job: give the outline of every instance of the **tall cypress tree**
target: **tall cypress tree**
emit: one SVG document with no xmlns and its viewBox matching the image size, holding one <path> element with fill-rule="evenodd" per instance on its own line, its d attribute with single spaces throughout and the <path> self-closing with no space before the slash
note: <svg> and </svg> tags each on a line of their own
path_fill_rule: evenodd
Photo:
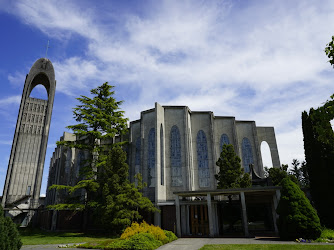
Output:
<svg viewBox="0 0 334 250">
<path fill-rule="evenodd" d="M 309 176 L 311 196 L 321 221 L 323 225 L 334 229 L 334 218 L 332 210 L 334 205 L 334 196 L 331 194 L 334 189 L 334 135 L 327 115 L 324 113 L 323 106 L 315 110 L 311 108 L 309 114 L 305 111 L 302 114 L 302 123 L 304 139 L 304 146 L 307 169 Z"/>
</svg>

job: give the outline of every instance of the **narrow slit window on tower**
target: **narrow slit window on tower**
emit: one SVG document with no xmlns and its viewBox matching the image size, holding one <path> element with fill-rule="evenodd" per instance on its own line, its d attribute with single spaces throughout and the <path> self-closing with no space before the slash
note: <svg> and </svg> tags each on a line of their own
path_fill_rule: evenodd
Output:
<svg viewBox="0 0 334 250">
<path fill-rule="evenodd" d="M 149 132 L 148 143 L 148 187 L 155 187 L 155 179 L 156 175 L 155 170 L 155 129 L 153 128 L 151 128 Z"/>
<path fill-rule="evenodd" d="M 31 186 L 28 186 L 26 191 L 26 195 L 30 195 L 31 190 Z"/>
</svg>

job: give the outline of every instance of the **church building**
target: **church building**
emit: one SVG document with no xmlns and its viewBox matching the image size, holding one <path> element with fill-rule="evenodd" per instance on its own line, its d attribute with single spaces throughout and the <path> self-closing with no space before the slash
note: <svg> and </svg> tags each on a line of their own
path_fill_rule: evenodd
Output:
<svg viewBox="0 0 334 250">
<path fill-rule="evenodd" d="M 129 132 L 128 161 L 131 181 L 135 182 L 135 174 L 142 173 L 143 181 L 148 184 L 143 193 L 162 211 L 152 216 L 151 221 L 165 229 L 176 232 L 178 236 L 191 236 L 198 237 L 202 236 L 235 235 L 248 236 L 253 231 L 277 232 L 275 209 L 279 199 L 279 187 L 273 187 L 269 184 L 254 186 L 255 179 L 264 179 L 264 171 L 261 153 L 261 144 L 264 140 L 269 145 L 273 167 L 279 167 L 280 163 L 274 129 L 273 127 L 257 127 L 254 121 L 241 121 L 229 116 L 216 116 L 210 111 L 192 111 L 186 106 L 165 106 L 155 103 L 155 107 L 141 112 L 140 119 L 130 122 Z M 253 187 L 244 189 L 231 189 L 227 190 L 217 189 L 217 182 L 215 176 L 219 170 L 216 164 L 224 144 L 232 144 L 236 153 L 241 159 L 241 164 L 246 173 L 250 173 L 253 179 Z M 62 149 L 58 147 L 51 159 L 48 186 L 54 184 L 69 184 L 78 177 L 79 162 L 84 155 L 77 150 Z M 52 204 L 56 202 L 54 190 L 47 191 L 46 204 Z M 66 132 L 63 136 L 76 140 Z"/>
</svg>

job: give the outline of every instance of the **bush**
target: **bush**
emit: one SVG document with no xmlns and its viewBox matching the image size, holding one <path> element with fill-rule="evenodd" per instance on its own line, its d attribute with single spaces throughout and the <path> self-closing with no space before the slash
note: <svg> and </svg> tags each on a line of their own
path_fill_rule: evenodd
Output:
<svg viewBox="0 0 334 250">
<path fill-rule="evenodd" d="M 0 204 L 0 250 L 16 250 L 21 248 L 22 244 L 16 225 L 13 222 L 9 217 L 5 218 L 3 210 Z"/>
<path fill-rule="evenodd" d="M 147 224 L 145 221 L 140 224 L 136 223 L 138 222 L 133 222 L 130 227 L 126 228 L 122 235 L 121 235 L 120 239 L 128 239 L 137 234 L 142 233 L 148 233 L 152 235 L 156 240 L 160 241 L 165 244 L 166 243 L 168 242 L 168 239 L 164 232 L 160 227 Z"/>
<path fill-rule="evenodd" d="M 163 230 L 166 236 L 168 241 L 165 243 L 168 243 L 178 239 L 176 235 L 172 232 L 171 231 Z"/>
<path fill-rule="evenodd" d="M 281 192 L 281 196 L 277 211 L 279 215 L 278 223 L 279 234 L 282 239 L 286 239 L 293 240 L 298 238 L 311 239 L 316 239 L 320 236 L 321 232 L 321 227 L 319 218 L 314 208 L 313 208 L 303 192 L 290 178 L 284 178 L 281 182 L 282 189 Z"/>
<path fill-rule="evenodd" d="M 121 250 L 125 249 L 142 250 L 153 250 L 159 247 L 164 244 L 161 241 L 157 240 L 149 233 L 139 233 L 132 236 L 128 239 L 120 239 L 116 240 L 110 244 L 108 245 L 106 249 L 114 249 Z"/>
</svg>

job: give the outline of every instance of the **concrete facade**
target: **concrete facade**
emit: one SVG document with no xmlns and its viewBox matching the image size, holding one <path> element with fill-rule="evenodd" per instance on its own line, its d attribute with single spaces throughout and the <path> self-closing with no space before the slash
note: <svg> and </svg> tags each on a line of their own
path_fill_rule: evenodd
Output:
<svg viewBox="0 0 334 250">
<path fill-rule="evenodd" d="M 227 196 L 232 195 L 235 208 L 240 210 L 243 235 L 248 235 L 247 203 L 250 211 L 260 208 L 267 213 L 266 219 L 261 218 L 271 225 L 264 228 L 277 232 L 275 223 L 276 219 L 275 210 L 277 203 L 276 187 L 255 187 L 255 189 L 229 190 L 217 190 L 217 182 L 214 176 L 219 170 L 215 163 L 219 158 L 221 150 L 223 144 L 232 144 L 236 152 L 241 159 L 241 164 L 246 172 L 255 171 L 250 175 L 263 177 L 264 173 L 261 152 L 261 142 L 266 141 L 270 148 L 273 166 L 278 168 L 280 164 L 274 129 L 273 127 L 257 127 L 255 121 L 240 121 L 232 117 L 215 116 L 211 111 L 192 111 L 186 106 L 165 106 L 155 103 L 155 107 L 141 112 L 140 119 L 130 122 L 128 138 L 129 144 L 127 148 L 130 182 L 136 182 L 135 175 L 140 172 L 147 185 L 143 192 L 162 212 L 154 214 L 153 222 L 165 229 L 176 232 L 178 236 L 189 235 L 197 236 L 204 235 L 212 236 L 221 235 L 226 228 L 226 224 L 223 219 L 228 201 Z M 79 174 L 80 162 L 88 156 L 76 149 L 69 149 L 58 145 L 50 161 L 48 187 L 54 184 L 67 185 L 73 185 L 80 180 Z M 47 190 L 46 205 L 61 203 L 66 194 L 55 190 Z M 75 141 L 75 135 L 65 132 L 60 140 Z M 57 212 L 53 212 L 51 229 L 57 229 Z"/>
<path fill-rule="evenodd" d="M 253 164 L 256 174 L 263 177 L 264 173 L 261 152 L 261 142 L 266 141 L 269 145 L 272 159 L 273 167 L 279 167 L 280 163 L 274 131 L 274 127 L 257 127 L 254 121 L 239 121 L 232 117 L 214 116 L 213 112 L 202 112 L 192 111 L 186 106 L 162 106 L 156 103 L 155 108 L 141 112 L 141 119 L 130 122 L 129 155 L 129 164 L 132 181 L 135 174 L 141 172 L 144 182 L 149 184 L 145 194 L 158 205 L 170 201 L 174 201 L 174 192 L 184 191 L 213 190 L 218 186 L 214 175 L 218 172 L 218 168 L 215 164 L 220 155 L 223 137 L 234 146 L 235 151 L 239 156 L 246 172 L 250 172 L 248 164 Z M 176 127 L 179 133 L 179 138 L 172 139 L 172 130 Z M 179 164 L 173 163 L 175 154 L 179 154 Z M 177 149 L 172 148 L 174 143 L 176 139 Z"/>
<path fill-rule="evenodd" d="M 23 223 L 28 223 L 33 214 L 33 210 L 38 208 L 40 204 L 39 202 L 42 177 L 48 138 L 54 99 L 56 84 L 54 69 L 51 61 L 45 58 L 41 58 L 35 62 L 26 78 L 22 95 L 12 147 L 6 177 L 2 201 L 2 206 L 13 216 L 18 216 L 17 212 L 14 208 L 25 207 L 18 212 L 26 214 L 23 218 Z M 38 85 L 43 85 L 47 92 L 48 100 L 39 99 L 30 97 L 31 91 Z"/>
<path fill-rule="evenodd" d="M 280 163 L 274 129 L 273 127 L 257 127 L 255 121 L 240 121 L 232 117 L 215 116 L 211 111 L 204 112 L 192 111 L 186 106 L 162 106 L 156 102 L 154 109 L 142 111 L 140 120 L 130 122 L 129 137 L 129 164 L 131 181 L 135 181 L 134 177 L 135 173 L 141 173 L 148 186 L 143 193 L 163 212 L 155 214 L 154 222 L 162 228 L 176 232 L 178 236 L 215 236 L 223 234 L 226 230 L 222 217 L 226 208 L 228 193 L 217 190 L 217 182 L 214 176 L 219 170 L 215 163 L 219 158 L 223 144 L 233 144 L 236 153 L 241 159 L 241 164 L 246 172 L 251 172 L 251 163 L 256 176 L 264 177 L 264 172 L 261 151 L 261 143 L 264 141 L 268 143 L 270 149 L 273 167 L 279 167 Z M 275 211 L 276 205 L 272 202 L 276 199 L 276 193 L 271 190 L 276 188 L 269 187 L 257 192 L 254 198 L 248 193 L 253 191 L 248 189 L 246 199 L 244 191 L 233 193 L 236 209 L 240 208 L 243 236 L 249 236 L 246 203 L 250 203 L 250 208 L 257 206 L 261 209 L 273 211 L 261 223 L 272 224 L 268 226 L 262 226 L 263 231 L 277 232 Z M 166 214 L 174 210 L 176 214 L 168 215 Z"/>
</svg>

